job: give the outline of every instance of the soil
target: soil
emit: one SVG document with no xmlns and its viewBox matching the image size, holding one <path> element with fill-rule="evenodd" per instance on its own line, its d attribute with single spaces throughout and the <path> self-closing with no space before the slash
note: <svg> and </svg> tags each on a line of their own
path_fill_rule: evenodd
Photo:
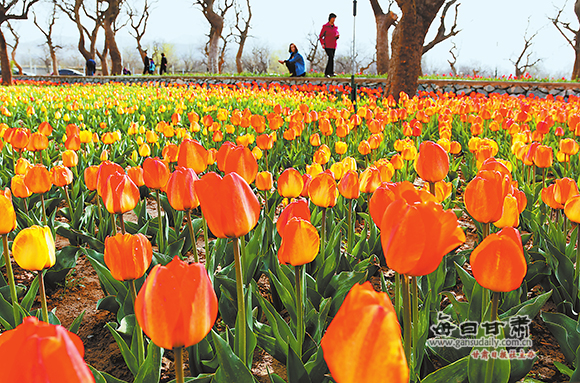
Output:
<svg viewBox="0 0 580 383">
<path fill-rule="evenodd" d="M 48 306 L 49 310 L 56 308 L 56 315 L 67 329 L 76 317 L 85 312 L 78 334 L 85 347 L 85 361 L 98 370 L 106 372 L 119 379 L 129 382 L 133 381 L 133 376 L 127 367 L 117 345 L 109 331 L 105 326 L 107 322 L 115 322 L 115 315 L 111 312 L 96 309 L 97 301 L 104 297 L 96 272 L 83 254 L 77 258 L 77 265 L 68 275 L 64 284 L 47 290 Z M 568 381 L 567 377 L 559 372 L 552 362 L 557 361 L 570 366 L 557 346 L 557 342 L 538 315 L 532 323 L 531 331 L 534 352 L 539 356 L 528 376 L 541 381 L 550 382 Z M 277 373 L 283 380 L 287 379 L 285 366 L 259 347 L 254 352 L 254 361 L 251 371 L 259 383 L 270 383 L 269 373 Z M 467 240 L 461 249 L 473 248 L 478 239 L 475 227 L 468 217 L 464 215 L 460 220 L 460 225 L 466 227 Z M 161 382 L 168 382 L 174 378 L 173 352 L 166 350 L 163 358 Z M 16 283 L 20 283 L 29 286 L 36 274 L 21 269 L 13 262 Z M 258 283 L 262 295 L 267 299 L 271 299 L 268 277 L 262 276 Z M 201 263 L 205 260 L 203 238 L 198 238 L 197 246 Z M 155 202 L 149 200 L 147 204 L 148 213 L 154 218 L 157 214 Z M 57 235 L 56 248 L 60 249 L 68 245 L 68 240 Z M 373 276 L 371 282 L 376 290 L 381 289 L 379 276 Z M 384 267 L 380 269 L 387 279 L 392 279 L 394 275 L 392 271 Z M 548 300 L 542 311 L 555 311 L 555 305 Z M 136 221 L 136 217 L 127 214 L 125 219 Z M 40 308 L 40 303 L 37 297 L 33 308 Z M 459 285 L 453 290 L 461 295 L 461 286 Z M 193 254 L 188 254 L 189 261 L 193 261 Z M 187 361 L 187 354 L 183 360 Z M 186 377 L 188 372 L 186 363 Z M 1 271 L 5 274 L 5 268 Z"/>
</svg>

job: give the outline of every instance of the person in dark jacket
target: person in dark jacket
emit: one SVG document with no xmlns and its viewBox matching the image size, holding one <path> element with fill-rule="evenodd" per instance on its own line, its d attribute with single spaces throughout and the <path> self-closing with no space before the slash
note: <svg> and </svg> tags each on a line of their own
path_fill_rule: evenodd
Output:
<svg viewBox="0 0 580 383">
<path fill-rule="evenodd" d="M 159 74 L 161 75 L 165 73 L 167 73 L 167 59 L 164 53 L 162 53 L 161 56 L 162 56 L 160 64 L 160 69 Z"/>
<path fill-rule="evenodd" d="M 94 76 L 96 71 L 96 63 L 94 59 L 88 59 L 86 63 L 86 75 L 89 76 Z"/>
<path fill-rule="evenodd" d="M 325 69 L 325 76 L 330 77 L 335 76 L 334 71 L 334 59 L 337 42 L 339 37 L 339 33 L 336 25 L 335 24 L 336 14 L 330 13 L 328 20 L 328 23 L 324 24 L 320 33 L 319 39 L 328 56 L 328 60 L 327 65 Z"/>
<path fill-rule="evenodd" d="M 143 74 L 149 74 L 150 66 L 150 61 L 149 56 L 148 58 L 146 51 L 145 54 L 143 58 L 143 62 L 144 66 Z"/>
<path fill-rule="evenodd" d="M 277 60 L 282 64 L 286 65 L 292 77 L 305 77 L 305 65 L 304 60 L 302 56 L 299 52 L 295 44 L 291 43 L 289 47 L 289 51 L 290 55 L 289 59 L 285 60 Z"/>
</svg>

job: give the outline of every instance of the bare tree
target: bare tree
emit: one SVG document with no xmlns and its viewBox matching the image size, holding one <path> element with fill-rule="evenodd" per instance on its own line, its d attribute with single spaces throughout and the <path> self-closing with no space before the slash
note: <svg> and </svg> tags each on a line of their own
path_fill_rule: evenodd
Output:
<svg viewBox="0 0 580 383">
<path fill-rule="evenodd" d="M 431 49 L 438 44 L 458 34 L 462 30 L 456 30 L 457 26 L 458 8 L 460 5 L 460 3 L 456 3 L 458 0 L 449 0 L 444 6 L 441 15 L 440 20 L 440 24 L 438 28 L 437 33 L 433 40 L 427 44 L 423 45 L 423 54 L 427 53 Z M 450 7 L 455 4 L 455 14 L 453 24 L 450 30 L 446 33 L 446 28 L 445 21 L 447 13 Z"/>
<path fill-rule="evenodd" d="M 18 75 L 23 75 L 23 70 L 21 65 L 17 62 L 16 57 L 16 51 L 19 45 L 20 41 L 20 36 L 17 32 L 12 26 L 10 22 L 5 23 L 7 24 L 9 30 L 13 37 L 14 42 L 12 43 L 8 43 L 7 41 L 7 46 L 11 48 L 11 52 L 10 56 L 12 61 L 18 70 Z"/>
<path fill-rule="evenodd" d="M 89 9 L 87 5 L 88 1 L 78 0 L 57 0 L 57 5 L 69 18 L 76 25 L 79 34 L 78 49 L 86 61 L 90 59 L 95 59 L 96 55 L 96 44 L 99 30 L 103 24 L 104 13 L 101 9 L 101 2 L 98 0 L 94 0 L 94 9 Z M 89 24 L 86 19 L 91 20 L 91 30 L 87 25 Z M 86 45 L 88 38 L 88 48 Z"/>
<path fill-rule="evenodd" d="M 41 32 L 45 37 L 49 55 L 52 67 L 52 74 L 58 74 L 58 65 L 56 53 L 57 50 L 63 48 L 60 46 L 55 44 L 53 38 L 53 32 L 55 23 L 58 18 L 57 13 L 57 7 L 55 2 L 53 0 L 53 7 L 48 18 L 48 26 L 45 28 L 41 26 L 37 20 L 36 12 L 33 12 L 33 21 L 36 26 Z"/>
<path fill-rule="evenodd" d="M 457 52 L 457 48 L 455 43 L 453 43 L 452 46 L 449 51 L 452 57 L 452 60 L 448 60 L 449 65 L 450 65 L 453 76 L 457 76 L 457 70 L 455 64 L 456 66 L 457 61 L 457 57 L 456 52 Z"/>
<path fill-rule="evenodd" d="M 401 91 L 409 95 L 414 95 L 417 90 L 418 83 L 417 81 L 421 73 L 421 59 L 423 52 L 423 44 L 428 30 L 437 14 L 446 0 L 396 0 L 398 5 L 402 12 L 402 16 L 395 28 L 392 39 L 392 55 L 389 64 L 389 72 L 387 88 L 389 94 L 398 99 Z"/>
<path fill-rule="evenodd" d="M 235 24 L 235 28 L 238 32 L 237 38 L 238 42 L 238 50 L 236 54 L 236 68 L 238 73 L 241 73 L 243 70 L 242 60 L 243 52 L 246 41 L 248 37 L 250 26 L 250 22 L 252 17 L 252 13 L 250 4 L 250 0 L 246 0 L 248 14 L 245 20 L 241 15 L 242 11 L 236 7 L 235 12 L 235 16 L 236 20 Z M 243 29 L 241 24 L 243 23 Z"/>
<path fill-rule="evenodd" d="M 565 22 L 560 19 L 563 11 L 567 4 L 567 2 L 565 2 L 563 7 L 558 12 L 555 18 L 549 18 L 558 30 L 574 50 L 575 54 L 575 59 L 571 78 L 574 80 L 580 78 L 580 28 L 576 30 L 571 27 L 569 22 Z M 574 4 L 574 12 L 579 22 L 580 22 L 580 0 L 576 0 Z M 573 37 L 571 37 L 566 33 L 571 33 Z"/>
<path fill-rule="evenodd" d="M 245 55 L 242 59 L 242 63 L 244 68 L 249 72 L 259 74 L 268 72 L 271 54 L 270 50 L 267 46 L 264 45 L 260 46 L 256 46 L 252 47 L 251 53 Z"/>
<path fill-rule="evenodd" d="M 7 22 L 11 20 L 23 20 L 28 18 L 28 14 L 32 6 L 40 0 L 13 0 L 7 1 L 5 0 L 0 2 L 0 27 Z M 0 66 L 2 69 L 2 83 L 5 85 L 12 85 L 12 73 L 10 67 L 10 60 L 8 54 L 6 40 L 4 34 L 0 28 Z"/>
<path fill-rule="evenodd" d="M 395 13 L 391 11 L 391 8 L 394 3 L 394 0 L 389 0 L 389 7 L 386 14 L 377 0 L 370 0 L 376 23 L 376 53 L 377 73 L 382 74 L 388 73 L 389 63 L 389 30 L 391 26 L 395 24 L 398 17 Z"/>
<path fill-rule="evenodd" d="M 137 44 L 137 49 L 142 60 L 144 60 L 147 53 L 145 49 L 142 44 L 142 40 L 146 32 L 147 26 L 152 8 L 156 1 L 152 1 L 144 0 L 142 11 L 139 14 L 127 1 L 127 14 L 129 18 L 131 29 L 129 32 L 135 39 Z"/>
<path fill-rule="evenodd" d="M 308 45 L 306 49 L 306 59 L 309 63 L 310 71 L 320 72 L 324 71 L 325 67 L 325 56 L 324 50 L 319 50 L 319 41 L 318 34 L 312 29 L 306 37 Z"/>
<path fill-rule="evenodd" d="M 111 75 L 118 75 L 122 73 L 122 57 L 115 38 L 117 30 L 121 28 L 116 26 L 116 22 L 123 4 L 123 0 L 103 0 L 103 2 L 108 4 L 103 16 L 103 27 L 105 31 L 105 44 L 112 61 Z"/>
<path fill-rule="evenodd" d="M 234 4 L 234 0 L 224 0 L 223 6 L 219 6 L 217 12 L 214 10 L 214 6 L 217 0 L 196 0 L 193 5 L 199 5 L 205 17 L 210 24 L 209 38 L 206 49 L 208 60 L 208 71 L 212 73 L 219 73 L 219 61 L 220 55 L 219 44 L 221 39 L 224 26 L 224 18 L 227 12 Z"/>
<path fill-rule="evenodd" d="M 528 38 L 528 29 L 527 27 L 524 36 L 524 46 L 521 52 L 516 61 L 510 60 L 515 67 L 515 76 L 519 78 L 529 69 L 538 63 L 542 59 L 537 59 L 531 63 L 531 57 L 534 52 L 528 51 L 532 45 L 532 41 L 536 36 L 539 32 L 536 32 Z M 525 56 L 525 63 L 522 62 Z M 528 28 L 529 26 L 529 18 L 528 20 Z"/>
</svg>

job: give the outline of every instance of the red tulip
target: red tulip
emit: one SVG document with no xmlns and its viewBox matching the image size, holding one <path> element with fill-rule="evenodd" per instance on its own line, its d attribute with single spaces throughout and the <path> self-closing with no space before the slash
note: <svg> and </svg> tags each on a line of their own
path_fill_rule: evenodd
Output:
<svg viewBox="0 0 580 383">
<path fill-rule="evenodd" d="M 418 155 L 415 164 L 415 168 L 419 176 L 424 180 L 428 182 L 435 183 L 441 181 L 446 177 L 449 170 L 449 157 L 446 151 L 437 143 L 430 141 L 423 141 L 420 146 Z"/>
<path fill-rule="evenodd" d="M 484 239 L 471 254 L 470 258 L 470 262 L 474 277 L 481 286 L 497 292 L 508 292 L 519 288 L 527 272 L 527 264 L 525 259 L 520 235 L 517 229 L 510 227 L 506 227 L 497 233 L 491 234 Z"/>
<path fill-rule="evenodd" d="M 0 368 L 3 382 L 17 382 L 22 383 L 45 382 L 74 383 L 94 383 L 95 381 L 92 374 L 84 361 L 84 347 L 79 337 L 59 325 L 53 325 L 40 321 L 34 317 L 26 317 L 21 325 L 0 335 Z"/>
<path fill-rule="evenodd" d="M 334 380 L 338 383 L 364 383 L 382 381 L 397 383 L 409 382 L 409 371 L 401 341 L 400 326 L 397 319 L 397 315 L 387 294 L 375 292 L 369 281 L 361 285 L 355 284 L 350 291 L 329 326 L 321 341 L 324 357 Z"/>
<path fill-rule="evenodd" d="M 404 199 L 397 199 L 388 206 L 384 213 L 380 227 L 381 231 L 381 240 L 387 265 L 399 273 L 414 276 L 426 275 L 436 270 L 441 262 L 444 255 L 465 242 L 465 235 L 463 231 L 458 225 L 457 219 L 454 213 L 450 211 L 443 211 L 441 205 L 432 201 L 410 204 Z"/>
<path fill-rule="evenodd" d="M 245 235 L 255 227 L 259 218 L 260 212 L 260 205 L 257 198 L 246 181 L 236 173 L 230 173 L 222 178 L 214 172 L 206 173 L 195 185 L 203 214 L 207 221 L 210 230 L 219 238 L 236 238 Z"/>
<path fill-rule="evenodd" d="M 110 270 L 114 279 L 121 281 L 134 280 L 142 277 L 152 261 L 152 249 L 151 244 L 147 238 L 142 234 L 139 233 L 134 235 L 128 234 L 119 234 L 105 239 L 105 244 L 104 259 L 105 263 Z"/>
<path fill-rule="evenodd" d="M 195 188 L 195 184 L 198 178 L 193 169 L 184 167 L 178 166 L 170 177 L 166 187 L 166 192 L 168 200 L 173 209 L 180 211 L 184 211 L 194 209 L 199 206 L 199 202 Z"/>
<path fill-rule="evenodd" d="M 198 263 L 188 265 L 176 256 L 167 266 L 156 265 L 150 273 L 140 291 L 135 302 L 135 312 L 137 320 L 142 329 L 156 345 L 168 349 L 180 347 L 186 347 L 199 343 L 208 334 L 216 320 L 218 312 L 218 301 L 204 266 Z"/>
<path fill-rule="evenodd" d="M 162 190 L 166 186 L 170 176 L 170 172 L 166 164 L 157 157 L 153 158 L 149 157 L 143 163 L 143 179 L 147 187 L 151 189 Z"/>
</svg>

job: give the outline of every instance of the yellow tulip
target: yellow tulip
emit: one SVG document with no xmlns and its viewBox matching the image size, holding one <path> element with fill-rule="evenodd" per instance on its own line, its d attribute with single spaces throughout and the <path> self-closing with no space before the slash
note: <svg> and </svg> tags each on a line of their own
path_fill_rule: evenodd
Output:
<svg viewBox="0 0 580 383">
<path fill-rule="evenodd" d="M 32 271 L 40 271 L 46 268 L 52 267 L 56 263 L 55 248 L 55 243 L 51 231 L 49 227 L 42 227 L 35 225 L 20 231 L 14 240 L 12 247 L 13 256 L 16 262 L 21 268 Z"/>
</svg>

